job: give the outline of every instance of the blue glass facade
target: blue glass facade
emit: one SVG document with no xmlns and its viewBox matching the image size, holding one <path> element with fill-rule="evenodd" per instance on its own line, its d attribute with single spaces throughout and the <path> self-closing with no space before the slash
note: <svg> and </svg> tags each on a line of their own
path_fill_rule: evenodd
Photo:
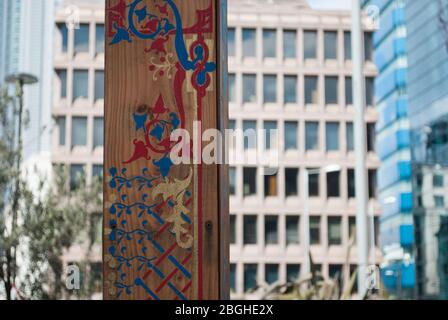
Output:
<svg viewBox="0 0 448 320">
<path fill-rule="evenodd" d="M 409 112 L 411 134 L 414 211 L 417 287 L 418 298 L 435 299 L 448 299 L 448 145 L 448 0 L 406 0 L 406 16 L 408 56 L 409 67 L 408 74 Z"/>
<path fill-rule="evenodd" d="M 379 74 L 375 81 L 375 96 L 379 117 L 377 125 L 377 149 L 381 164 L 378 174 L 378 187 L 379 199 L 382 206 L 382 216 L 380 222 L 380 241 L 384 256 L 381 272 L 384 284 L 391 293 L 401 297 L 412 297 L 416 281 L 414 260 L 413 255 L 414 237 L 412 179 L 411 144 L 411 134 L 409 121 L 408 76 L 406 25 L 406 18 L 403 0 L 366 0 L 362 2 L 364 8 L 370 5 L 377 6 L 380 12 L 379 21 L 379 27 L 374 36 L 375 62 L 379 70 Z"/>
</svg>

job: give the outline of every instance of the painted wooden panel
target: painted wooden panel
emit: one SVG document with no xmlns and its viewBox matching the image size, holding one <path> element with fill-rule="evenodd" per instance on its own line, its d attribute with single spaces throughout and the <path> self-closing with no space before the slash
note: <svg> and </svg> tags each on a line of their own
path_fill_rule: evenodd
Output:
<svg viewBox="0 0 448 320">
<path fill-rule="evenodd" d="M 185 129 L 190 133 L 192 149 L 200 155 L 203 147 L 200 136 L 204 130 L 225 125 L 219 118 L 223 105 L 219 98 L 222 89 L 221 64 L 218 60 L 220 20 L 220 0 L 106 0 L 105 140 L 104 243 L 104 299 L 216 299 L 220 297 L 220 273 L 227 267 L 220 265 L 223 255 L 220 231 L 226 217 L 222 196 L 226 191 L 220 177 L 224 171 L 219 166 L 196 163 L 174 165 L 169 154 L 177 143 L 169 137 L 177 129 Z M 187 156 L 193 160 L 193 152 Z M 198 139 L 193 140 L 195 132 Z M 195 125 L 198 120 L 202 125 Z"/>
</svg>

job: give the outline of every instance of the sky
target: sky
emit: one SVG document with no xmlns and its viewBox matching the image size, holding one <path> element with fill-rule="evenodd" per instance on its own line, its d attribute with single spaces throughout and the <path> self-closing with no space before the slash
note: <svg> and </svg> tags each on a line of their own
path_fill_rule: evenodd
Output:
<svg viewBox="0 0 448 320">
<path fill-rule="evenodd" d="M 312 8 L 321 9 L 343 9 L 347 10 L 351 8 L 351 6 L 352 0 L 308 0 L 309 3 Z"/>
</svg>

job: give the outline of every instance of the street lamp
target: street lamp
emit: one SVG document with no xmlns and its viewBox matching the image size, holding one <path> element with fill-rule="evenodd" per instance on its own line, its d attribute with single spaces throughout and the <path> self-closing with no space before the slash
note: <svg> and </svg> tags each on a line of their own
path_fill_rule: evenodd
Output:
<svg viewBox="0 0 448 320">
<path fill-rule="evenodd" d="M 303 202 L 303 225 L 304 235 L 305 243 L 304 241 L 305 261 L 305 274 L 307 275 L 311 272 L 310 249 L 310 230 L 309 226 L 310 222 L 309 207 L 309 176 L 312 175 L 319 174 L 321 170 L 319 169 L 305 169 L 304 173 L 303 182 L 304 197 Z M 337 164 L 333 164 L 322 168 L 325 173 L 339 172 L 341 170 L 341 166 Z"/>
</svg>

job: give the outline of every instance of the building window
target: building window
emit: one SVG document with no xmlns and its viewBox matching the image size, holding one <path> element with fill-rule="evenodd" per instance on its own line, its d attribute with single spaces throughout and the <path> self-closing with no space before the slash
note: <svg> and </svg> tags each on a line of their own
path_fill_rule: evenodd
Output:
<svg viewBox="0 0 448 320">
<path fill-rule="evenodd" d="M 285 193 L 286 197 L 295 196 L 299 195 L 298 194 L 298 174 L 299 170 L 296 168 L 286 168 L 285 171 Z"/>
<path fill-rule="evenodd" d="M 310 217 L 310 231 L 309 229 L 310 235 L 310 244 L 313 245 L 319 245 L 321 241 L 321 233 L 320 231 L 321 217 L 317 216 L 312 216 L 314 217 Z"/>
<path fill-rule="evenodd" d="M 278 217 L 276 216 L 265 216 L 265 224 L 264 228 L 265 234 L 265 245 L 279 244 L 278 243 Z"/>
<path fill-rule="evenodd" d="M 236 168 L 232 167 L 230 168 L 229 169 L 229 189 L 230 195 L 236 195 Z"/>
<path fill-rule="evenodd" d="M 79 188 L 82 183 L 82 179 L 84 178 L 85 173 L 85 169 L 84 165 L 75 164 L 71 164 L 73 165 L 70 165 L 70 189 L 73 190 Z"/>
<path fill-rule="evenodd" d="M 285 122 L 285 139 L 284 137 L 285 143 L 285 150 L 297 150 L 298 148 L 297 138 L 298 136 L 298 122 L 292 121 L 289 121 Z"/>
<path fill-rule="evenodd" d="M 59 137 L 59 143 L 57 143 L 61 146 L 65 146 L 66 142 L 66 118 L 62 116 L 57 118 L 57 122 Z"/>
<path fill-rule="evenodd" d="M 354 151 L 354 132 L 353 123 L 351 122 L 347 122 L 346 125 L 346 137 L 347 151 Z"/>
<path fill-rule="evenodd" d="M 95 71 L 95 84 L 94 97 L 95 101 L 102 99 L 104 99 L 104 71 L 100 70 L 96 70 L 98 71 Z"/>
<path fill-rule="evenodd" d="M 68 51 L 68 29 L 66 23 L 57 23 L 57 27 L 61 36 L 62 40 L 62 52 L 65 53 Z"/>
<path fill-rule="evenodd" d="M 256 194 L 256 173 L 257 169 L 255 168 L 245 168 L 243 169 L 244 187 L 244 196 L 251 196 Z"/>
<path fill-rule="evenodd" d="M 255 215 L 245 215 L 243 220 L 244 220 L 243 230 L 244 242 L 245 245 L 252 245 L 257 244 L 257 216 Z"/>
<path fill-rule="evenodd" d="M 319 123 L 317 122 L 306 122 L 305 124 L 306 146 L 305 146 L 307 151 L 314 150 L 318 150 L 319 148 Z"/>
<path fill-rule="evenodd" d="M 237 140 L 236 133 L 236 121 L 234 120 L 229 120 L 228 124 L 229 128 L 228 127 L 229 132 L 228 143 L 229 149 L 234 149 L 238 146 L 237 145 L 236 138 Z"/>
<path fill-rule="evenodd" d="M 244 267 L 244 291 L 246 292 L 257 287 L 257 276 L 258 268 L 257 264 L 245 264 Z"/>
<path fill-rule="evenodd" d="M 347 172 L 347 190 L 348 198 L 355 198 L 355 173 L 354 169 L 348 169 Z"/>
<path fill-rule="evenodd" d="M 373 33 L 371 32 L 365 32 L 364 35 L 364 47 L 365 53 L 364 51 L 366 61 L 373 61 Z"/>
<path fill-rule="evenodd" d="M 345 101 L 346 105 L 353 105 L 353 101 L 352 82 L 352 77 L 345 77 Z"/>
<path fill-rule="evenodd" d="M 342 243 L 342 238 L 341 221 L 341 217 L 328 217 L 328 244 L 329 246 L 334 245 L 341 245 Z"/>
<path fill-rule="evenodd" d="M 351 38 L 351 32 L 347 31 L 345 32 L 344 33 L 344 57 L 346 61 L 350 60 L 352 59 Z"/>
<path fill-rule="evenodd" d="M 299 279 L 300 275 L 300 265 L 296 264 L 287 264 L 286 269 L 286 273 L 287 281 L 290 282 L 295 282 Z"/>
<path fill-rule="evenodd" d="M 100 54 L 104 53 L 104 47 L 105 41 L 104 37 L 105 33 L 104 24 L 97 24 L 96 27 L 96 54 Z"/>
<path fill-rule="evenodd" d="M 374 104 L 374 78 L 370 77 L 368 77 L 365 79 L 365 83 L 366 87 L 365 86 L 366 92 L 366 105 L 369 106 L 373 106 Z"/>
<path fill-rule="evenodd" d="M 358 271 L 358 266 L 356 265 L 350 265 L 350 270 L 349 268 L 350 274 L 350 279 L 354 274 L 354 273 Z M 353 293 L 357 293 L 358 289 L 358 273 L 355 278 L 355 280 L 352 291 Z"/>
<path fill-rule="evenodd" d="M 328 172 L 327 175 L 327 197 L 331 198 L 334 197 L 340 197 L 340 172 Z"/>
<path fill-rule="evenodd" d="M 255 57 L 256 49 L 256 30 L 254 29 L 244 29 L 242 30 L 243 44 L 243 56 L 246 57 Z"/>
<path fill-rule="evenodd" d="M 79 146 L 86 146 L 87 144 L 87 118 L 85 117 L 73 117 L 72 120 L 72 131 L 71 135 L 72 139 L 72 147 Z"/>
<path fill-rule="evenodd" d="M 277 102 L 277 76 L 275 75 L 264 75 L 263 78 L 263 99 L 264 103 L 273 103 Z"/>
<path fill-rule="evenodd" d="M 339 123 L 335 122 L 328 122 L 330 123 L 326 123 L 326 150 L 329 151 L 338 151 L 339 149 Z"/>
<path fill-rule="evenodd" d="M 75 40 L 74 38 L 75 43 L 74 44 L 75 54 L 79 53 L 88 52 L 89 52 L 89 24 L 79 24 L 79 29 L 75 29 Z"/>
<path fill-rule="evenodd" d="M 277 33 L 275 29 L 264 29 L 263 32 L 263 54 L 264 58 L 275 58 L 276 56 L 277 40 Z"/>
<path fill-rule="evenodd" d="M 98 147 L 102 147 L 104 144 L 104 119 L 101 117 L 95 117 L 94 120 L 94 148 Z"/>
<path fill-rule="evenodd" d="M 277 102 L 277 76 L 275 75 L 264 75 L 263 78 L 263 99 L 264 103 L 273 103 Z"/>
<path fill-rule="evenodd" d="M 434 196 L 434 201 L 436 209 L 437 208 L 444 208 L 445 206 L 444 201 L 444 197 L 442 196 Z"/>
<path fill-rule="evenodd" d="M 377 179 L 377 171 L 373 169 L 369 169 L 371 170 L 368 170 L 368 188 L 369 198 L 373 199 L 376 198 Z"/>
<path fill-rule="evenodd" d="M 283 50 L 284 58 L 290 58 L 295 59 L 296 57 L 296 52 L 297 46 L 296 44 L 297 34 L 295 30 L 284 30 L 283 33 Z"/>
<path fill-rule="evenodd" d="M 229 238 L 230 244 L 235 244 L 236 242 L 236 216 L 232 214 L 230 216 L 230 240 Z"/>
<path fill-rule="evenodd" d="M 277 195 L 277 176 L 276 174 L 274 175 L 264 175 L 264 193 L 265 197 L 276 197 Z"/>
<path fill-rule="evenodd" d="M 318 77 L 316 76 L 305 76 L 305 104 L 310 104 L 314 105 L 318 104 Z"/>
<path fill-rule="evenodd" d="M 255 103 L 256 101 L 256 75 L 254 74 L 244 74 L 243 77 L 243 102 L 246 103 Z"/>
<path fill-rule="evenodd" d="M 316 59 L 317 55 L 317 32 L 315 31 L 304 31 L 304 58 L 307 59 Z"/>
<path fill-rule="evenodd" d="M 376 132 L 375 123 L 368 123 L 367 126 L 367 151 L 371 152 L 375 152 Z"/>
<path fill-rule="evenodd" d="M 92 170 L 92 176 L 94 179 L 98 179 L 98 181 L 102 181 L 103 179 L 103 165 L 93 165 Z"/>
<path fill-rule="evenodd" d="M 349 222 L 349 239 L 355 241 L 356 241 L 356 217 L 349 217 L 348 224 Z"/>
<path fill-rule="evenodd" d="M 437 188 L 438 187 L 444 187 L 444 176 L 439 174 L 435 174 L 434 176 L 433 174 L 433 186 Z"/>
<path fill-rule="evenodd" d="M 285 76 L 284 79 L 284 103 L 297 103 L 297 76 Z"/>
<path fill-rule="evenodd" d="M 276 147 L 277 122 L 275 121 L 266 121 L 264 122 L 265 140 L 264 138 L 265 146 L 265 150 L 270 150 Z"/>
<path fill-rule="evenodd" d="M 235 103 L 236 101 L 236 78 L 235 74 L 229 74 L 229 102 Z"/>
<path fill-rule="evenodd" d="M 266 264 L 265 267 L 265 282 L 268 284 L 272 284 L 278 281 L 279 277 L 279 265 L 277 264 Z"/>
<path fill-rule="evenodd" d="M 59 80 L 60 86 L 60 98 L 66 98 L 67 96 L 67 71 L 65 70 L 57 70 L 56 73 Z"/>
<path fill-rule="evenodd" d="M 299 244 L 299 217 L 297 216 L 286 216 L 286 245 L 295 245 Z"/>
<path fill-rule="evenodd" d="M 319 182 L 320 174 L 318 173 L 314 173 L 312 174 L 308 174 L 308 190 L 309 196 L 314 197 L 318 197 L 320 192 L 319 187 Z M 310 171 L 315 171 L 314 167 L 306 170 Z"/>
<path fill-rule="evenodd" d="M 327 105 L 332 104 L 338 104 L 338 77 L 332 76 L 326 76 L 325 79 L 325 102 Z"/>
<path fill-rule="evenodd" d="M 88 71 L 86 70 L 76 70 L 74 71 L 73 88 L 73 98 L 74 100 L 82 98 L 85 99 L 89 98 L 88 97 Z"/>
<path fill-rule="evenodd" d="M 235 35 L 235 28 L 229 28 L 228 31 L 228 54 L 231 58 L 232 57 L 236 56 Z"/>
<path fill-rule="evenodd" d="M 325 59 L 328 60 L 336 60 L 337 58 L 337 32 L 333 31 L 325 31 L 324 34 L 324 43 L 325 49 L 324 47 Z"/>
<path fill-rule="evenodd" d="M 344 279 L 343 271 L 343 267 L 342 265 L 338 265 L 330 264 L 329 267 L 329 278 L 336 281 L 338 285 L 339 290 L 342 291 L 343 289 L 343 277 Z"/>
<path fill-rule="evenodd" d="M 257 134 L 256 130 L 257 124 L 256 126 L 256 121 L 250 120 L 244 120 L 243 123 L 244 143 L 244 148 L 245 150 L 252 149 L 256 149 L 257 145 Z"/>
<path fill-rule="evenodd" d="M 235 293 L 236 291 L 236 264 L 230 264 L 230 288 L 231 292 Z"/>
</svg>

